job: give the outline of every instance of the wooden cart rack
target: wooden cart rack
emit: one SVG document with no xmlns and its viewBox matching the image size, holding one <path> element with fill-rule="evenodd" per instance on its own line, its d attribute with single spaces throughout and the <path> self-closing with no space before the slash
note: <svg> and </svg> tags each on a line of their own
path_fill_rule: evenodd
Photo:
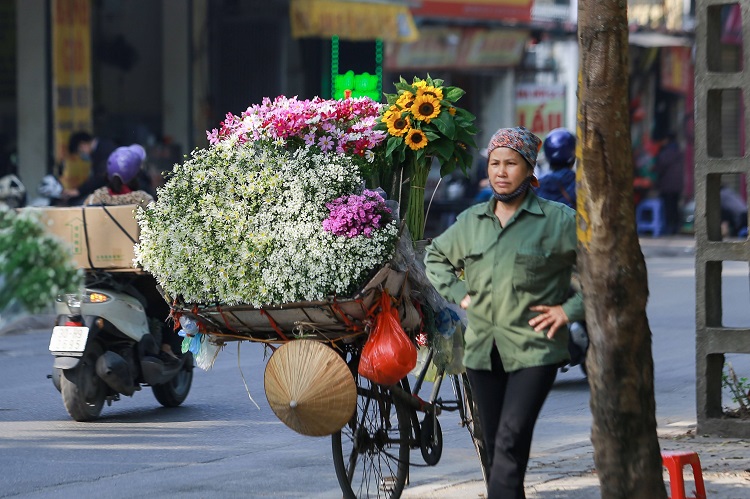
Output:
<svg viewBox="0 0 750 499">
<path fill-rule="evenodd" d="M 386 289 L 393 297 L 400 297 L 405 285 L 407 274 L 392 268 L 390 264 L 386 264 L 378 270 L 366 284 L 352 297 L 341 298 L 331 297 L 325 300 L 297 302 L 274 306 L 254 307 L 250 305 L 200 305 L 186 304 L 178 301 L 171 306 L 176 314 L 192 317 L 200 324 L 203 332 L 223 340 L 246 340 L 270 343 L 282 343 L 298 338 L 314 339 L 331 342 L 345 340 L 364 333 L 368 312 L 377 301 L 379 290 Z"/>
</svg>

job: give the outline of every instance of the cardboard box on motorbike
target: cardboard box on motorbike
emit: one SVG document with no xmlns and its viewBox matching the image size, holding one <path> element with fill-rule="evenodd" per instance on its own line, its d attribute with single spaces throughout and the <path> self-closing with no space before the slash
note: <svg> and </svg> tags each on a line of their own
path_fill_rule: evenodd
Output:
<svg viewBox="0 0 750 499">
<path fill-rule="evenodd" d="M 133 266 L 134 246 L 139 240 L 139 227 L 135 218 L 135 204 L 116 206 L 92 206 L 25 208 L 29 210 L 38 211 L 41 220 L 49 232 L 69 245 L 73 254 L 74 260 L 79 267 L 86 269 L 94 268 L 121 271 L 137 271 Z"/>
</svg>

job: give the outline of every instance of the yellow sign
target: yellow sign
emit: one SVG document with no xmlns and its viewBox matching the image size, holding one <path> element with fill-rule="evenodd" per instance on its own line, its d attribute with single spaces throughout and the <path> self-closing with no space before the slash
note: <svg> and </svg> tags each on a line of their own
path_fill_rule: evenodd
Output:
<svg viewBox="0 0 750 499">
<path fill-rule="evenodd" d="M 68 139 L 71 133 L 78 130 L 92 131 L 91 41 L 90 28 L 91 5 L 90 0 L 51 0 L 53 55 L 53 111 L 55 146 L 56 155 L 58 159 L 64 158 Z"/>
<path fill-rule="evenodd" d="M 413 41 L 417 39 L 418 33 L 409 9 L 404 5 L 377 3 L 367 3 L 342 0 L 290 0 L 290 19 L 293 38 L 314 37 L 328 38 L 336 35 L 343 40 L 358 41 L 381 39 L 385 41 Z"/>
</svg>

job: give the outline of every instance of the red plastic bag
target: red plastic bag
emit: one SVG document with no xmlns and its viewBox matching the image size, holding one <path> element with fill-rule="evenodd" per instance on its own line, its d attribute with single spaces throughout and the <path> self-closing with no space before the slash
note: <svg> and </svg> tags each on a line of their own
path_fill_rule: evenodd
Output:
<svg viewBox="0 0 750 499">
<path fill-rule="evenodd" d="M 360 359 L 358 370 L 359 374 L 376 383 L 384 385 L 394 385 L 415 367 L 417 359 L 417 351 L 415 346 L 401 326 L 398 315 L 398 311 L 392 307 L 391 297 L 385 291 L 381 294 L 380 303 L 380 311 L 376 317 L 374 327 L 363 348 Z"/>
</svg>

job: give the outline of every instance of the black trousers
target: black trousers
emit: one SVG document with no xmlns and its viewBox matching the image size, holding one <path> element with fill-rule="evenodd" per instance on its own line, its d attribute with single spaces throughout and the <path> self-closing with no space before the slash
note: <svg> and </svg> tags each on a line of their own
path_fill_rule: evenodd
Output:
<svg viewBox="0 0 750 499">
<path fill-rule="evenodd" d="M 679 232 L 681 225 L 679 203 L 681 195 L 680 193 L 665 192 L 660 194 L 664 205 L 665 215 L 666 234 L 670 235 Z"/>
<path fill-rule="evenodd" d="M 554 382 L 558 369 L 557 365 L 533 367 L 506 373 L 496 347 L 492 347 L 492 371 L 480 371 L 467 368 L 467 374 L 477 405 L 490 465 L 488 476 L 488 499 L 525 499 L 524 488 L 524 479 L 530 451 L 534 427 L 544 402 Z"/>
</svg>

